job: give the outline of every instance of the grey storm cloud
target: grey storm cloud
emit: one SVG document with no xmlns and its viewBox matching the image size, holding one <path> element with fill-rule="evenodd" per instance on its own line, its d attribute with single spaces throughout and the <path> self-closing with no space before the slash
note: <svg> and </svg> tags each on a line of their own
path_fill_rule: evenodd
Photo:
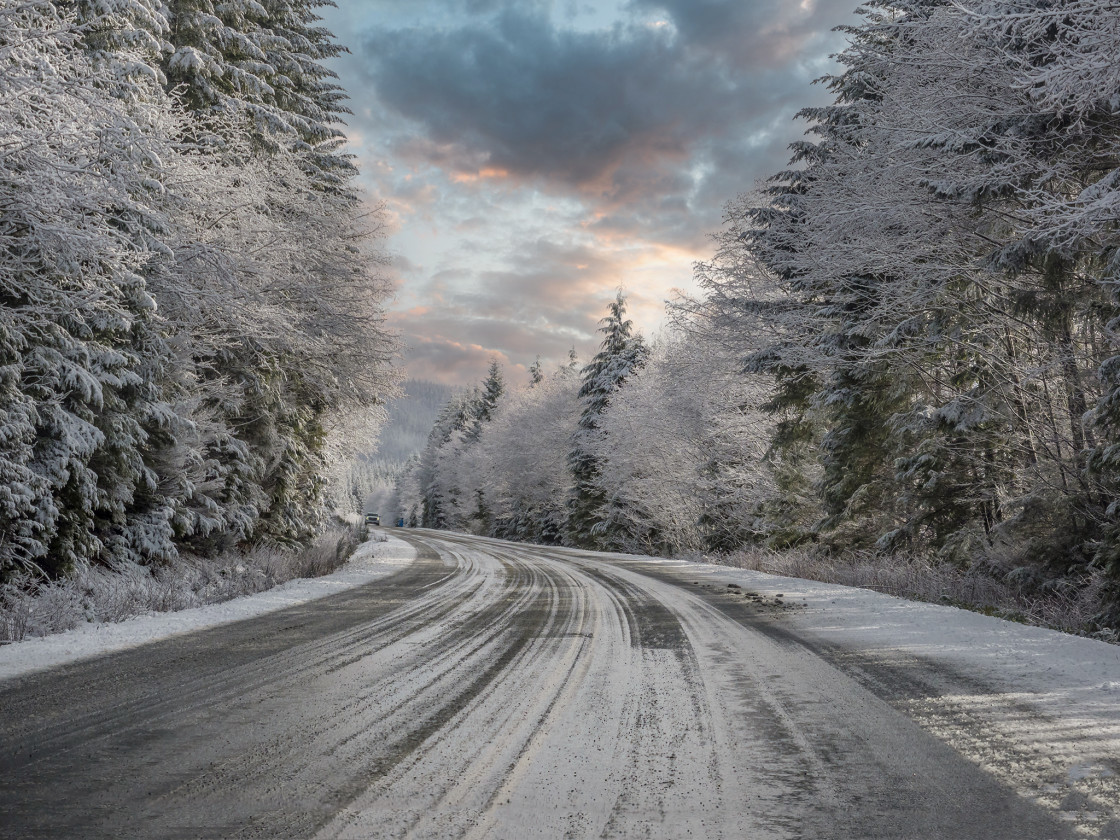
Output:
<svg viewBox="0 0 1120 840">
<path fill-rule="evenodd" d="M 553 330 L 564 335 L 565 347 L 575 338 L 581 341 L 594 337 L 596 325 L 611 297 L 601 290 L 620 284 L 625 268 L 590 249 L 573 243 L 539 239 L 523 243 L 507 270 L 487 270 L 476 273 L 444 272 L 431 278 L 425 298 L 439 301 L 443 310 L 455 321 L 493 322 L 508 330 L 512 324 L 530 334 Z M 527 352 L 533 347 L 526 345 L 515 348 L 520 352 Z"/>
<path fill-rule="evenodd" d="M 595 327 L 615 289 L 626 287 L 647 328 L 673 287 L 688 288 L 694 255 L 706 253 L 727 202 L 788 164 L 788 145 L 805 129 L 791 121 L 798 109 L 828 100 L 828 91 L 809 82 L 836 67 L 827 57 L 843 47 L 834 25 L 854 22 L 852 0 L 374 0 L 346 0 L 336 17 L 358 35 L 352 53 L 338 64 L 353 98 L 353 117 L 372 191 L 385 197 L 410 255 L 394 264 L 403 300 L 390 319 L 405 338 L 410 374 L 449 382 L 482 376 L 490 355 L 521 369 L 540 352 L 547 364 L 563 359 L 573 344 L 582 357 L 597 346 Z"/>
<path fill-rule="evenodd" d="M 537 176 L 575 186 L 601 187 L 605 175 L 612 179 L 611 188 L 642 193 L 648 177 L 640 174 L 664 161 L 680 165 L 704 139 L 721 136 L 744 123 L 744 116 L 768 110 L 783 95 L 777 81 L 761 71 L 753 75 L 730 75 L 714 55 L 686 50 L 680 37 L 667 27 L 629 24 L 594 32 L 557 29 L 546 15 L 507 10 L 490 19 L 473 19 L 454 29 L 418 28 L 371 33 L 364 45 L 364 54 L 380 103 L 423 126 L 425 139 L 435 146 L 416 145 L 420 154 L 460 154 L 463 170 L 485 166 L 519 176 Z"/>
<path fill-rule="evenodd" d="M 841 15 L 852 12 L 858 5 L 850 0 L 688 0 L 631 0 L 631 7 L 637 10 L 662 12 L 670 17 L 684 42 L 692 47 L 708 50 L 721 56 L 735 66 L 773 66 L 790 60 L 808 43 L 822 36 L 821 20 L 838 20 Z"/>
</svg>

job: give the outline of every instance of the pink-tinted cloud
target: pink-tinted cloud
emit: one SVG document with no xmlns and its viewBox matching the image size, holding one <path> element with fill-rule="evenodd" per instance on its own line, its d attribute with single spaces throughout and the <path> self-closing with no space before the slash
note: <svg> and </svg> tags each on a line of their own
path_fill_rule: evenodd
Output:
<svg viewBox="0 0 1120 840">
<path fill-rule="evenodd" d="M 387 200 L 392 215 L 400 309 L 392 318 L 409 345 L 406 358 L 411 375 L 466 382 L 480 379 L 491 356 L 524 366 L 540 352 L 547 364 L 562 359 L 573 344 L 584 358 L 597 346 L 596 324 L 619 285 L 629 290 L 634 319 L 649 333 L 674 286 L 689 286 L 692 262 L 710 255 L 708 235 L 719 227 L 724 204 L 786 164 L 786 146 L 804 130 L 790 120 L 799 108 L 827 99 L 827 91 L 809 85 L 841 42 L 830 28 L 850 19 L 852 0 L 631 0 L 627 3 L 558 4 L 535 0 L 377 0 L 363 14 L 354 0 L 337 14 L 370 23 L 339 70 L 355 99 L 355 124 L 361 133 L 360 160 L 372 190 Z"/>
</svg>

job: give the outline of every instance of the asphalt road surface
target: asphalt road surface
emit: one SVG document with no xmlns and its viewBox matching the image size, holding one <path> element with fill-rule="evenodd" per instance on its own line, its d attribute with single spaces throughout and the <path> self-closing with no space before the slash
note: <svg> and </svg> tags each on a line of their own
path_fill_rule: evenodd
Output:
<svg viewBox="0 0 1120 840">
<path fill-rule="evenodd" d="M 425 531 L 396 532 L 420 548 L 418 562 L 390 578 L 281 612 L 0 683 L 0 836 L 14 838 L 226 837 L 331 838 L 908 838 L 1021 840 L 1070 836 L 1068 827 L 983 772 L 899 711 L 924 692 L 945 691 L 951 674 L 927 679 L 913 660 L 893 666 L 806 642 L 782 628 L 781 608 L 689 580 L 687 570 Z"/>
</svg>

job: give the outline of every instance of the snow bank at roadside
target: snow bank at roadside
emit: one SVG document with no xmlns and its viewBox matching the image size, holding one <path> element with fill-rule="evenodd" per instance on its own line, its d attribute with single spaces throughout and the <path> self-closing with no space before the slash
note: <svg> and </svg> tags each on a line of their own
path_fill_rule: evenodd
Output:
<svg viewBox="0 0 1120 840">
<path fill-rule="evenodd" d="M 378 536 L 360 545 L 348 562 L 335 573 L 319 578 L 293 580 L 267 591 L 221 603 L 175 612 L 140 616 L 115 624 L 88 624 L 64 633 L 29 639 L 0 647 L 0 680 L 99 655 L 118 651 L 177 635 L 238 621 L 331 595 L 385 577 L 406 567 L 415 560 L 416 551 L 409 543 L 377 531 Z"/>
<path fill-rule="evenodd" d="M 651 561 L 678 569 L 693 581 L 715 587 L 736 584 L 772 605 L 779 594 L 784 607 L 773 607 L 778 622 L 805 640 L 815 639 L 878 663 L 889 671 L 920 673 L 931 678 L 928 694 L 899 702 L 907 715 L 1005 783 L 1058 814 L 1080 837 L 1120 839 L 1120 646 L 1037 627 L 1018 624 L 950 606 L 910 601 L 869 590 L 686 561 L 658 560 Z M 941 679 L 935 669 L 911 668 L 912 657 L 946 669 Z"/>
<path fill-rule="evenodd" d="M 916 602 L 869 590 L 707 564 L 666 560 L 658 562 L 685 570 L 699 582 L 723 585 L 733 583 L 770 599 L 779 594 L 790 608 L 784 611 L 782 622 L 827 642 L 871 654 L 903 653 L 944 663 L 956 669 L 1014 685 L 1020 689 L 1051 692 L 1060 684 L 1065 694 L 1095 690 L 1100 693 L 1096 701 L 1114 704 L 1120 718 L 1120 646 L 1042 628 L 1019 624 L 951 606 Z"/>
</svg>

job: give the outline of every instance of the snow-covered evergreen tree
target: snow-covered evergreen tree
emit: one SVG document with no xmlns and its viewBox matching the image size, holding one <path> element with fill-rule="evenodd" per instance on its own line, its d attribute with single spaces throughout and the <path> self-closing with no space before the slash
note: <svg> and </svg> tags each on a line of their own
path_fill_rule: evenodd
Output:
<svg viewBox="0 0 1120 840">
<path fill-rule="evenodd" d="M 484 424 L 488 423 L 492 420 L 498 403 L 505 391 L 505 386 L 500 364 L 495 360 L 491 360 L 486 378 L 483 383 L 476 407 L 475 421 L 469 435 L 469 440 L 477 440 Z"/>
<path fill-rule="evenodd" d="M 441 411 L 430 433 L 416 472 L 418 489 L 421 495 L 421 523 L 425 528 L 460 529 L 465 528 L 464 492 L 457 482 L 453 467 L 468 433 L 473 429 L 477 414 L 478 392 L 462 391 L 451 398 Z"/>
<path fill-rule="evenodd" d="M 217 3 L 207 0 L 170 0 L 168 10 L 170 47 L 162 68 L 172 89 L 183 89 L 186 104 L 195 111 L 247 118 L 257 143 L 270 150 L 285 146 L 298 153 L 321 187 L 346 190 L 355 170 L 350 157 L 340 151 L 342 132 L 337 123 L 347 110 L 346 97 L 324 62 L 345 51 L 319 22 L 316 10 L 328 0 L 239 0 Z"/>
<path fill-rule="evenodd" d="M 600 321 L 600 331 L 604 336 L 599 352 L 581 372 L 581 387 L 578 393 L 581 409 L 578 426 L 573 436 L 569 462 L 575 485 L 567 522 L 568 538 L 572 544 L 589 547 L 612 547 L 617 537 L 616 531 L 624 525 L 626 514 L 611 505 L 597 482 L 599 463 L 594 454 L 592 441 L 600 434 L 599 421 L 616 391 L 645 364 L 649 351 L 640 334 L 633 333 L 633 324 L 625 315 L 625 298 L 621 291 L 609 305 L 607 316 Z"/>
<path fill-rule="evenodd" d="M 487 494 L 491 502 L 494 536 L 544 544 L 559 544 L 564 541 L 568 502 L 574 490 L 572 475 L 568 467 L 569 441 L 579 417 L 579 378 L 572 373 L 559 372 L 526 389 L 515 393 L 504 401 L 499 412 L 482 437 L 480 445 L 487 458 Z"/>
<path fill-rule="evenodd" d="M 159 135 L 161 98 L 158 88 L 129 105 L 117 97 L 113 68 L 93 64 L 80 42 L 80 31 L 49 3 L 20 3 L 0 8 L 0 148 L 0 312 L 0 474 L 0 572 L 33 563 L 54 574 L 78 562 L 164 559 L 174 554 L 169 507 L 146 458 L 150 432 L 168 414 L 158 389 L 167 357 L 143 271 L 162 246 L 155 234 L 166 224 L 158 209 L 166 138 Z"/>
<path fill-rule="evenodd" d="M 387 284 L 376 273 L 381 258 L 365 244 L 374 236 L 348 186 L 349 163 L 327 168 L 315 155 L 330 154 L 338 130 L 315 122 L 339 112 L 327 71 L 312 65 L 335 49 L 307 6 L 277 5 L 272 14 L 256 4 L 218 8 L 225 22 L 191 19 L 241 59 L 266 46 L 273 60 L 291 46 L 306 73 L 292 73 L 288 105 L 264 104 L 304 119 L 278 124 L 260 118 L 250 61 L 222 81 L 235 83 L 208 105 L 191 93 L 186 108 L 165 92 L 161 64 L 187 20 L 148 0 L 11 3 L 0 9 L 0 136 L 7 150 L 0 160 L 0 273 L 3 277 L 0 321 L 0 441 L 0 573 L 33 563 L 54 574 L 77 562 L 159 562 L 173 559 L 178 549 L 221 550 L 252 540 L 297 541 L 311 537 L 321 520 L 331 461 L 350 456 L 345 441 L 363 447 L 354 416 L 375 420 L 393 381 L 385 366 L 393 349 L 381 323 Z M 263 33 L 265 25 L 284 27 L 293 44 Z M 261 144 L 265 130 L 275 131 L 273 144 Z M 232 107 L 238 94 L 252 107 Z"/>
<path fill-rule="evenodd" d="M 730 550 L 762 537 L 763 504 L 774 496 L 774 480 L 765 457 L 769 446 L 772 422 L 759 408 L 769 396 L 770 382 L 761 376 L 742 377 L 727 343 L 697 329 L 679 331 L 660 342 L 645 367 L 633 374 L 613 397 L 598 421 L 600 435 L 590 440 L 599 468 L 596 481 L 615 517 L 617 547 L 633 552 L 669 555 L 690 551 Z"/>
<path fill-rule="evenodd" d="M 1003 107 L 977 118 L 968 139 L 991 149 L 989 183 L 996 183 L 1007 206 L 1004 236 L 991 255 L 992 264 L 1016 279 L 1018 307 L 1038 325 L 1038 337 L 1020 344 L 1018 353 L 1032 357 L 1039 342 L 1049 349 L 1047 425 L 1038 429 L 1028 454 L 1039 463 L 1054 463 L 1045 493 L 1028 494 L 1018 520 L 1035 532 L 1040 519 L 1061 530 L 1062 538 L 1049 540 L 1050 550 L 1061 555 L 1049 565 L 1073 567 L 1088 560 L 1106 563 L 1120 582 L 1120 507 L 1113 502 L 1120 483 L 1117 407 L 1118 401 L 1117 311 L 1115 281 L 1120 263 L 1120 243 L 1115 222 L 1120 199 L 1120 127 L 1117 123 L 1116 55 L 1120 45 L 1120 11 L 1110 5 L 1089 0 L 1055 4 L 1024 4 L 995 0 L 965 4 L 969 38 L 997 55 L 1016 107 Z M 1021 401 L 1028 412 L 1037 398 L 1027 392 Z M 1113 621 L 1120 617 L 1120 606 L 1114 608 Z M 1040 515 L 1048 507 L 1061 513 Z M 965 190 L 980 185 L 965 181 Z"/>
<path fill-rule="evenodd" d="M 1111 340 L 1107 314 L 1114 267 L 1115 100 L 1108 87 L 1116 46 L 1116 12 L 1090 2 L 1032 6 L 998 0 L 968 4 L 916 1 L 868 4 L 840 59 L 845 71 L 829 81 L 837 100 L 807 113 L 814 139 L 794 145 L 794 168 L 771 181 L 766 194 L 733 203 L 718 257 L 700 273 L 709 295 L 697 305 L 715 325 L 762 341 L 746 353 L 748 369 L 774 375 L 778 416 L 774 453 L 792 468 L 793 482 L 778 497 L 793 522 L 802 518 L 804 490 L 812 483 L 824 514 L 807 534 L 839 548 L 870 543 L 891 549 L 936 550 L 960 563 L 985 554 L 1019 558 L 1018 580 L 1082 574 L 1106 540 L 1109 420 L 1100 394 L 1107 391 Z"/>
</svg>

